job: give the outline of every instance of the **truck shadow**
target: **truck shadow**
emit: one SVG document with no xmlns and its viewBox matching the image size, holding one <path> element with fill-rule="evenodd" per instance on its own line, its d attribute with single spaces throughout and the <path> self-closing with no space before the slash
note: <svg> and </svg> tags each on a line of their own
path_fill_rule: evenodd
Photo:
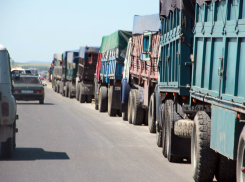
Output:
<svg viewBox="0 0 245 182">
<path fill-rule="evenodd" d="M 40 148 L 16 148 L 13 154 L 12 158 L 8 159 L 0 159 L 2 161 L 20 161 L 37 160 L 68 160 L 70 159 L 68 155 L 64 152 L 57 152 L 45 151 L 44 149 Z"/>
</svg>

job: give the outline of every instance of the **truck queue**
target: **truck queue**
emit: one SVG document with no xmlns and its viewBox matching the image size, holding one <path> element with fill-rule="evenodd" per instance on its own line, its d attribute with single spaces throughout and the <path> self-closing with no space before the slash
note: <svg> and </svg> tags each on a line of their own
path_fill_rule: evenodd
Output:
<svg viewBox="0 0 245 182">
<path fill-rule="evenodd" d="M 103 36 L 101 45 L 97 47 L 84 46 L 76 50 L 70 50 L 60 53 L 55 53 L 51 64 L 52 72 L 52 87 L 55 92 L 70 98 L 74 97 L 81 103 L 91 103 L 93 98 L 95 102 L 95 109 L 101 112 L 108 112 L 108 116 L 118 116 L 134 125 L 148 125 L 150 133 L 156 133 L 156 143 L 158 147 L 162 147 L 162 154 L 171 162 L 177 163 L 186 160 L 192 163 L 193 169 L 193 178 L 195 182 L 212 182 L 214 177 L 220 182 L 230 182 L 237 181 L 241 182 L 245 180 L 245 129 L 244 125 L 245 119 L 245 76 L 243 70 L 245 62 L 244 50 L 245 46 L 245 6 L 242 0 L 188 0 L 160 0 L 160 9 L 159 14 L 142 16 L 134 16 L 133 30 L 128 31 L 118 30 L 107 36 Z M 12 133 L 0 141 L 5 143 L 8 138 L 13 138 L 15 131 L 15 117 L 14 116 L 8 126 Z M 3 125 L 6 125 L 5 120 L 1 119 L 0 136 L 2 136 Z"/>
</svg>

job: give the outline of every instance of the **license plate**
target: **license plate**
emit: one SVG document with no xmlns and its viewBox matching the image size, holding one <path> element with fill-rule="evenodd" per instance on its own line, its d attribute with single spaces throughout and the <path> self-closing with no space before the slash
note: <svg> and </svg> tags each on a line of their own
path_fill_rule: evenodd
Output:
<svg viewBox="0 0 245 182">
<path fill-rule="evenodd" d="M 33 93 L 33 90 L 22 90 L 21 93 Z"/>
<path fill-rule="evenodd" d="M 121 90 L 121 87 L 115 87 L 115 90 Z"/>
</svg>

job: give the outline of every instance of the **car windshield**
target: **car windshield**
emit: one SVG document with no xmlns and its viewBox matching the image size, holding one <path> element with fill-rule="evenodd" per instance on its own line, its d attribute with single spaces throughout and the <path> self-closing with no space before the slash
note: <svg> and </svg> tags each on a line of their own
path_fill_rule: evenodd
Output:
<svg viewBox="0 0 245 182">
<path fill-rule="evenodd" d="M 20 77 L 20 80 L 14 83 L 17 84 L 41 84 L 39 78 L 37 77 Z"/>
<path fill-rule="evenodd" d="M 26 74 L 32 74 L 31 70 L 25 70 Z"/>
</svg>

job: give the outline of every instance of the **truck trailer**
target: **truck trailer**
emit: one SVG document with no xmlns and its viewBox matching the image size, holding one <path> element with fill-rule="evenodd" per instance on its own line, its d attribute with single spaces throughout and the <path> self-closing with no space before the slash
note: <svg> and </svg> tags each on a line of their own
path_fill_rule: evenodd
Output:
<svg viewBox="0 0 245 182">
<path fill-rule="evenodd" d="M 122 84 L 122 116 L 123 120 L 127 120 L 135 125 L 147 124 L 148 122 L 150 132 L 154 134 L 156 130 L 155 121 L 156 110 L 155 101 L 155 95 L 154 91 L 156 86 L 158 82 L 158 73 L 157 64 L 159 48 L 159 44 L 161 35 L 159 29 L 161 24 L 158 13 L 153 15 L 139 16 L 134 16 L 134 20 L 132 36 L 128 43 L 125 61 Z M 145 57 L 145 53 L 147 53 L 147 57 Z"/>
<path fill-rule="evenodd" d="M 99 47 L 91 47 L 85 46 L 87 47 L 80 47 L 79 58 L 78 70 L 76 80 L 76 87 L 75 85 L 76 91 L 76 99 L 80 101 L 80 103 L 85 103 L 83 102 L 91 103 L 94 96 L 94 76 L 96 69 L 97 62 L 99 51 Z"/>
<path fill-rule="evenodd" d="M 52 82 L 52 87 L 54 91 L 59 93 L 59 82 L 61 81 L 62 75 L 62 53 L 55 53 L 53 57 L 52 65 L 53 67 Z"/>
<path fill-rule="evenodd" d="M 155 89 L 156 101 L 156 132 L 157 144 L 159 147 L 163 147 L 162 152 L 165 157 L 171 162 L 178 162 L 183 161 L 183 159 L 190 161 L 191 155 L 191 134 L 193 122 L 190 120 L 194 118 L 194 112 L 184 112 L 182 108 L 183 104 L 189 106 L 191 81 L 191 68 L 190 56 L 193 51 L 193 33 L 195 13 L 195 1 L 189 1 L 181 0 L 177 2 L 174 0 L 160 0 L 160 12 L 159 14 L 161 22 L 161 35 L 159 59 L 157 65 L 158 65 L 159 73 L 158 84 Z"/>
<path fill-rule="evenodd" d="M 62 55 L 62 74 L 61 79 L 59 83 L 59 93 L 63 96 L 72 98 L 73 95 L 75 95 L 75 84 L 76 76 L 78 68 L 78 59 L 79 51 L 77 50 L 73 50 L 75 51 L 65 51 Z"/>
<path fill-rule="evenodd" d="M 212 182 L 214 177 L 219 181 L 240 182 L 245 180 L 245 165 L 244 161 L 245 153 L 245 129 L 244 125 L 245 119 L 244 71 L 243 70 L 245 62 L 243 48 L 244 48 L 245 30 L 244 26 L 245 18 L 244 14 L 245 10 L 244 4 L 242 0 L 226 0 L 220 1 L 216 0 L 212 1 L 208 0 L 185 1 L 183 0 L 179 2 L 166 0 L 160 0 L 160 15 L 162 26 L 161 53 L 158 61 L 160 78 L 159 79 L 157 96 L 160 104 L 157 125 L 158 137 L 162 144 L 163 148 L 163 154 L 171 162 L 177 162 L 185 158 L 190 159 L 193 167 L 193 177 L 196 182 Z"/>
<path fill-rule="evenodd" d="M 119 30 L 107 36 L 103 36 L 100 51 L 101 55 L 98 56 L 98 61 L 97 65 L 100 65 L 100 67 L 97 66 L 96 75 L 97 75 L 94 81 L 95 95 L 95 109 L 99 109 L 100 112 L 104 112 L 108 111 L 109 116 L 115 116 L 117 115 L 121 116 L 121 83 L 124 64 L 124 61 L 127 44 L 129 39 L 132 36 L 132 32 L 128 31 Z"/>
</svg>

